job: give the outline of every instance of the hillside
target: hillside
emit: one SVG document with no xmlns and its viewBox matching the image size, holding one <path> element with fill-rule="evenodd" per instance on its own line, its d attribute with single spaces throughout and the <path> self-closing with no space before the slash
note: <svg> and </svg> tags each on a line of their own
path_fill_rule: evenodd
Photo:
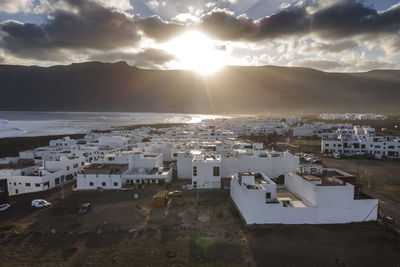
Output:
<svg viewBox="0 0 400 267">
<path fill-rule="evenodd" d="M 81 111 L 122 111 L 208 113 L 237 113 L 294 112 L 400 112 L 400 70 L 379 70 L 362 73 L 329 73 L 306 68 L 278 67 L 274 66 L 252 67 L 235 66 L 227 67 L 213 75 L 203 77 L 191 71 L 175 70 L 147 70 L 129 66 L 125 62 L 111 63 L 89 62 L 62 66 L 49 67 L 0 65 L 0 110 L 58 110 Z"/>
</svg>

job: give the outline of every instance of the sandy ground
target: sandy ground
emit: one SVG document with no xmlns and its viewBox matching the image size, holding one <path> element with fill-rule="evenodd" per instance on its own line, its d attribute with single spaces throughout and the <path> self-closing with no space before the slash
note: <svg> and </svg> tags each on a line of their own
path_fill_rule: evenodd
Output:
<svg viewBox="0 0 400 267">
<path fill-rule="evenodd" d="M 356 176 L 357 178 L 357 182 L 363 185 L 363 191 L 379 200 L 380 213 L 385 216 L 387 215 L 395 218 L 394 226 L 400 233 L 400 161 L 392 160 L 368 160 L 346 159 L 323 158 L 323 164 L 328 167 L 334 167 L 345 171 Z M 357 175 L 357 168 L 358 170 L 358 176 Z"/>
<path fill-rule="evenodd" d="M 147 188 L 138 190 L 140 200 L 134 200 L 132 191 L 73 192 L 67 186 L 65 200 L 60 199 L 60 192 L 56 190 L 39 195 L 52 201 L 52 208 L 40 210 L 32 210 L 29 206 L 30 199 L 38 196 L 32 195 L 12 199 L 10 212 L 0 214 L 0 250 L 1 266 L 208 266 L 298 266 L 400 266 L 400 237 L 392 231 L 375 223 L 336 225 L 271 225 L 260 227 L 246 227 L 231 202 L 228 192 L 223 190 L 201 190 L 197 200 L 196 191 L 184 191 L 184 196 L 172 199 L 168 207 L 161 209 L 152 207 L 152 197 L 160 188 Z M 87 215 L 77 215 L 78 206 L 85 202 L 92 202 L 93 208 Z"/>
</svg>

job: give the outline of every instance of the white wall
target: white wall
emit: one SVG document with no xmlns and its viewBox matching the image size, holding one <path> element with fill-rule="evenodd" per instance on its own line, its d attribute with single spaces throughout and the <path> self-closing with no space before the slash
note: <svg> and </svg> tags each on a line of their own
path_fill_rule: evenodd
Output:
<svg viewBox="0 0 400 267">
<path fill-rule="evenodd" d="M 378 199 L 354 199 L 354 187 L 350 185 L 342 186 L 319 186 L 311 184 L 301 177 L 295 174 L 285 176 L 285 184 L 288 190 L 305 199 L 312 204 L 304 207 L 283 207 L 282 203 L 268 204 L 259 195 L 259 190 L 250 190 L 242 188 L 238 183 L 236 179 L 231 179 L 231 197 L 247 224 L 260 224 L 271 223 L 294 224 L 320 224 L 341 223 L 360 222 L 364 221 L 377 220 Z"/>
<path fill-rule="evenodd" d="M 197 166 L 197 176 L 193 176 L 193 171 L 192 174 L 192 186 L 196 181 L 198 189 L 199 188 L 221 188 L 221 163 L 216 161 L 217 162 L 205 162 L 201 161 L 199 162 L 193 161 L 192 164 L 192 169 Z M 214 176 L 214 167 L 218 167 L 219 169 L 219 174 L 218 176 Z"/>
<path fill-rule="evenodd" d="M 78 174 L 77 179 L 77 189 L 80 190 L 91 190 L 99 188 L 106 189 L 120 189 L 122 185 L 122 175 L 118 174 Z M 93 183 L 92 185 L 90 184 Z"/>
</svg>

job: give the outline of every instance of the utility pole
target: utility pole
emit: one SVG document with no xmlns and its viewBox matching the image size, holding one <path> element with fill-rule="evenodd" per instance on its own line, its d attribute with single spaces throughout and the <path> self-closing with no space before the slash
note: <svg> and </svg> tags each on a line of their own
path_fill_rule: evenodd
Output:
<svg viewBox="0 0 400 267">
<path fill-rule="evenodd" d="M 301 146 L 302 144 L 300 139 L 299 146 L 299 150 L 298 155 L 300 160 L 301 149 Z"/>
<path fill-rule="evenodd" d="M 359 182 L 359 167 L 360 155 L 358 155 L 357 162 L 357 169 L 356 174 L 356 178 Z"/>
<path fill-rule="evenodd" d="M 61 192 L 62 194 L 61 199 L 64 199 L 64 195 L 63 184 L 63 180 L 64 180 L 62 175 L 61 180 Z"/>
</svg>

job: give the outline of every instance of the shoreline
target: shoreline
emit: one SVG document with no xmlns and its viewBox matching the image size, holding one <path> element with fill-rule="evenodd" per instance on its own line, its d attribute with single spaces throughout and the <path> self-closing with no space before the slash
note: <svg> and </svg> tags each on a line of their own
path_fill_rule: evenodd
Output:
<svg viewBox="0 0 400 267">
<path fill-rule="evenodd" d="M 93 133 L 109 133 L 112 131 L 128 131 L 137 129 L 145 127 L 150 127 L 158 129 L 172 127 L 181 126 L 188 123 L 158 123 L 156 124 L 142 124 L 123 126 L 114 126 L 109 129 L 105 130 L 93 130 L 87 133 L 69 134 L 67 133 L 59 135 L 28 136 L 21 136 L 0 138 L 0 158 L 5 157 L 15 157 L 19 155 L 19 152 L 43 146 L 48 146 L 50 140 L 59 139 L 68 136 L 74 139 L 79 139 L 83 138 L 86 134 Z"/>
</svg>

